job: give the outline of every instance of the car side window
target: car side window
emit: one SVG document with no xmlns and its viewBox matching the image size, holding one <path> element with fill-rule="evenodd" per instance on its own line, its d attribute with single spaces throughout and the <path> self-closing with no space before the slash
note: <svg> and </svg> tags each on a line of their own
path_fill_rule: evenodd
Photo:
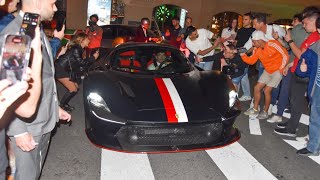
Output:
<svg viewBox="0 0 320 180">
<path fill-rule="evenodd" d="M 132 28 L 124 27 L 119 27 L 118 30 L 118 36 L 135 36 L 135 33 L 133 29 Z"/>
<path fill-rule="evenodd" d="M 116 36 L 115 28 L 111 27 L 106 27 L 104 28 L 103 29 L 103 39 L 114 39 Z"/>
</svg>

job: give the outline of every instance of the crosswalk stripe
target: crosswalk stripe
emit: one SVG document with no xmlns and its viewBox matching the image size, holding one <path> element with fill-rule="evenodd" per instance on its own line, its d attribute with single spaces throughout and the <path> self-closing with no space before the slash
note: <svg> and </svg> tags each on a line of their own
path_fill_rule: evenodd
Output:
<svg viewBox="0 0 320 180">
<path fill-rule="evenodd" d="M 259 119 L 255 118 L 257 117 L 255 116 L 250 115 L 249 118 L 249 124 L 250 134 L 255 135 L 262 135 L 261 129 L 260 127 L 260 123 Z"/>
<path fill-rule="evenodd" d="M 261 129 L 260 127 L 260 123 L 259 119 L 256 118 L 257 116 L 250 115 L 249 118 L 249 126 L 250 134 L 255 135 L 262 135 Z M 254 100 L 253 98 L 250 104 L 250 108 L 252 108 L 254 106 L 253 102 Z"/>
<path fill-rule="evenodd" d="M 101 160 L 101 180 L 155 180 L 154 175 L 147 154 L 131 154 L 111 151 L 102 149 Z"/>
<path fill-rule="evenodd" d="M 293 147 L 298 150 L 303 148 L 307 146 L 306 145 L 304 142 L 302 142 L 291 140 L 285 140 L 284 138 L 284 141 Z M 308 156 L 308 157 L 320 165 L 320 156 Z"/>
<path fill-rule="evenodd" d="M 240 180 L 238 179 L 254 180 L 258 179 L 263 180 L 270 180 L 277 179 L 244 148 L 237 142 L 225 147 L 217 149 L 209 150 L 206 151 L 211 158 L 229 180 Z"/>
</svg>

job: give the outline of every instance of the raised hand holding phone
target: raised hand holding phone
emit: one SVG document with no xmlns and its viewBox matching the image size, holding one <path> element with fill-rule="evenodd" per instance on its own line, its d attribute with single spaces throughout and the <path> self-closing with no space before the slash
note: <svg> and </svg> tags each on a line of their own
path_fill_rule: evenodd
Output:
<svg viewBox="0 0 320 180">
<path fill-rule="evenodd" d="M 21 34 L 23 35 L 27 35 L 31 37 L 31 39 L 33 39 L 35 35 L 35 29 L 40 23 L 40 15 L 38 14 L 33 13 L 25 12 L 21 26 L 20 31 Z"/>
<path fill-rule="evenodd" d="M 23 78 L 25 75 L 27 67 L 28 67 L 31 49 L 31 39 L 29 36 L 25 35 L 10 35 L 10 34 L 5 36 L 5 41 L 3 42 L 1 54 L 0 58 L 1 62 L 1 68 L 0 79 L 6 79 L 10 80 L 14 85 L 16 82 L 23 81 Z"/>
</svg>

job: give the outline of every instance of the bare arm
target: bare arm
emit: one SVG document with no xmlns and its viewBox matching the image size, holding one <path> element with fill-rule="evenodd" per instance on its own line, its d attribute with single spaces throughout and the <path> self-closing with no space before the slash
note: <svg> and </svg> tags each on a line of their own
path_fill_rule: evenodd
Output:
<svg viewBox="0 0 320 180">
<path fill-rule="evenodd" d="M 292 43 L 289 43 L 289 45 L 294 55 L 295 55 L 299 60 L 302 54 L 306 49 L 300 49 L 299 46 L 298 48 L 294 42 L 290 42 Z M 291 33 L 290 31 L 287 31 L 287 33 L 285 37 L 283 38 L 288 42 L 292 40 Z"/>
<path fill-rule="evenodd" d="M 200 50 L 196 53 L 203 56 L 209 53 L 217 47 L 218 47 L 218 46 L 221 41 L 219 37 L 217 40 L 216 38 L 216 40 L 213 45 L 213 46 L 210 47 L 204 50 Z"/>
</svg>

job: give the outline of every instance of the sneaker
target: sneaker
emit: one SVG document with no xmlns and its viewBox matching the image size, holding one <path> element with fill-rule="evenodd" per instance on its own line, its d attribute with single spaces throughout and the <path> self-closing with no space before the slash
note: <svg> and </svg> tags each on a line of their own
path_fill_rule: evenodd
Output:
<svg viewBox="0 0 320 180">
<path fill-rule="evenodd" d="M 282 122 L 277 124 L 277 128 L 286 128 L 286 127 L 288 123 L 288 121 L 284 122 Z"/>
<path fill-rule="evenodd" d="M 284 111 L 285 113 L 289 113 L 290 115 L 291 111 L 289 108 L 288 109 L 287 107 Z"/>
<path fill-rule="evenodd" d="M 307 135 L 303 137 L 296 137 L 296 140 L 300 142 L 308 142 L 309 138 L 309 135 Z"/>
<path fill-rule="evenodd" d="M 257 117 L 257 119 L 263 120 L 261 119 L 267 119 L 268 117 L 268 113 L 264 111 L 261 111 Z"/>
<path fill-rule="evenodd" d="M 256 110 L 253 108 L 249 108 L 248 110 L 243 113 L 246 115 L 250 115 L 248 116 L 253 115 L 258 115 L 259 114 L 258 110 Z"/>
<path fill-rule="evenodd" d="M 272 115 L 273 111 L 272 113 L 273 107 L 275 105 L 270 104 L 269 107 L 268 111 L 268 115 Z"/>
<path fill-rule="evenodd" d="M 267 122 L 272 123 L 277 123 L 282 122 L 282 117 L 280 116 L 274 115 L 273 117 L 267 120 Z"/>
<path fill-rule="evenodd" d="M 304 148 L 297 151 L 298 156 L 299 155 L 304 156 L 319 156 L 319 152 L 315 153 L 310 151 L 306 148 Z"/>
<path fill-rule="evenodd" d="M 280 135 L 283 135 L 291 137 L 296 137 L 296 133 L 292 133 L 290 132 L 285 128 L 277 128 L 273 131 L 276 133 Z"/>
<path fill-rule="evenodd" d="M 241 101 L 250 101 L 252 98 L 249 96 L 242 96 L 238 99 Z"/>
</svg>

